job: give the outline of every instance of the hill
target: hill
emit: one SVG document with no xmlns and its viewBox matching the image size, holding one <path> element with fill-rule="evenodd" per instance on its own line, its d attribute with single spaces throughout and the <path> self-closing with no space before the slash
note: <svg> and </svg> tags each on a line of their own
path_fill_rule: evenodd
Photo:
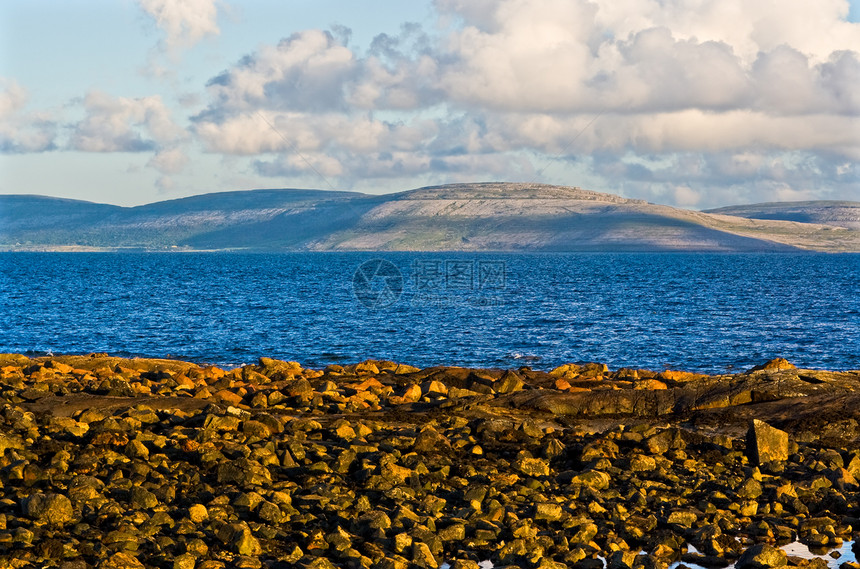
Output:
<svg viewBox="0 0 860 569">
<path fill-rule="evenodd" d="M 784 220 L 836 226 L 860 230 L 860 202 L 842 201 L 800 201 L 798 202 L 776 202 L 725 207 L 707 210 L 706 213 L 729 215 L 754 219 L 771 220 Z"/>
<path fill-rule="evenodd" d="M 484 183 L 430 187 L 384 195 L 297 189 L 241 191 L 209 194 L 129 208 L 39 196 L 0 196 L 0 248 L 7 250 L 98 248 L 190 249 L 315 250 L 610 251 L 777 251 L 801 249 L 825 251 L 860 251 L 860 229 L 794 220 L 766 219 L 692 211 L 570 187 L 538 184 Z"/>
</svg>

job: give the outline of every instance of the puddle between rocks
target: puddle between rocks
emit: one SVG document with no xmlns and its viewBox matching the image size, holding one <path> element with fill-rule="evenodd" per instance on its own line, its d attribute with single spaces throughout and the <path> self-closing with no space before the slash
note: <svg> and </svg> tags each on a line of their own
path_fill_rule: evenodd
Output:
<svg viewBox="0 0 860 569">
<path fill-rule="evenodd" d="M 857 557 L 852 548 L 854 541 L 845 541 L 840 547 L 831 549 L 820 549 L 815 553 L 802 543 L 796 541 L 781 547 L 789 556 L 795 556 L 807 559 L 820 558 L 826 561 L 830 569 L 838 569 L 841 564 L 847 562 L 857 562 Z M 676 569 L 680 566 L 685 566 L 691 569 L 709 569 L 698 564 L 680 561 L 670 564 L 669 569 Z M 478 564 L 483 569 L 492 569 L 494 566 L 492 562 L 488 560 Z M 688 552 L 691 553 L 699 553 L 692 545 L 688 545 Z M 439 569 L 450 569 L 450 563 L 443 563 Z M 730 564 L 724 569 L 733 569 L 735 564 Z M 838 557 L 833 557 L 833 552 L 839 552 Z M 604 567 L 606 562 L 604 558 L 599 558 L 604 561 Z"/>
<path fill-rule="evenodd" d="M 856 562 L 857 558 L 852 548 L 854 541 L 845 541 L 840 547 L 816 549 L 816 552 L 811 551 L 809 547 L 797 541 L 796 541 L 781 547 L 789 556 L 795 556 L 807 559 L 821 558 L 828 564 L 829 569 L 838 569 L 841 564 L 847 562 Z M 675 569 L 682 565 L 694 569 L 708 569 L 700 565 L 682 561 L 671 563 L 669 569 Z M 689 553 L 699 553 L 692 545 L 688 545 L 688 549 Z M 736 565 L 730 564 L 724 569 L 733 569 Z M 839 552 L 839 556 L 835 558 L 831 555 L 835 552 Z"/>
</svg>

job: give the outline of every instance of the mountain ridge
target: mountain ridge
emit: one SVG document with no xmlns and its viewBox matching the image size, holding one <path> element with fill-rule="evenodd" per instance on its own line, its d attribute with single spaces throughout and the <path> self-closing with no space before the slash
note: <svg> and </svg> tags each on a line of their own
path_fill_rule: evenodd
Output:
<svg viewBox="0 0 860 569">
<path fill-rule="evenodd" d="M 734 206 L 699 212 L 574 187 L 527 183 L 486 182 L 425 187 L 384 195 L 309 189 L 246 190 L 205 194 L 129 207 L 42 196 L 0 195 L 0 250 L 56 250 L 93 249 L 196 250 L 485 251 L 781 251 L 804 250 L 837 252 L 860 251 L 860 228 L 832 223 L 811 223 L 788 219 L 754 219 L 761 206 Z M 860 206 L 859 202 L 813 202 L 810 219 L 837 222 L 845 217 L 843 209 Z M 803 216 L 802 207 L 787 201 L 769 209 L 770 215 Z"/>
</svg>

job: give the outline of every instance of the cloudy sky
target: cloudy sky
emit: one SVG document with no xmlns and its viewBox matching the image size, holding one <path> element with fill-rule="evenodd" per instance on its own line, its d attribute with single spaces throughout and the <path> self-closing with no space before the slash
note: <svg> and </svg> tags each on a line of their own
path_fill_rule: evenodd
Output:
<svg viewBox="0 0 860 569">
<path fill-rule="evenodd" d="M 40 194 L 130 205 L 222 190 L 298 187 L 383 193 L 448 182 L 527 181 L 571 185 L 695 209 L 740 203 L 810 199 L 860 199 L 860 0 L 388 0 L 4 0 L 0 5 L 0 193 Z"/>
</svg>

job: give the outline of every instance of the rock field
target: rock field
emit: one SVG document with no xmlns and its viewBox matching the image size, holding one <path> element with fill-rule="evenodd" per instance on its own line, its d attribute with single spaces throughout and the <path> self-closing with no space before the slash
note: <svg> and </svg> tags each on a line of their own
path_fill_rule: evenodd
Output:
<svg viewBox="0 0 860 569">
<path fill-rule="evenodd" d="M 720 568 L 734 562 L 739 569 L 802 566 L 820 568 L 824 563 L 786 555 L 778 546 L 797 539 L 820 552 L 860 536 L 860 371 L 836 372 L 798 369 L 780 358 L 741 374 L 710 376 L 681 371 L 609 370 L 602 364 L 566 365 L 551 371 L 413 367 L 379 360 L 313 370 L 292 362 L 261 358 L 259 364 L 228 370 L 171 360 L 123 359 L 100 354 L 38 358 L 0 354 L 0 567 L 220 569 L 265 567 L 435 569 L 446 563 L 454 569 L 475 568 L 486 559 L 497 567 L 564 568 L 657 569 L 674 561 Z"/>
</svg>

